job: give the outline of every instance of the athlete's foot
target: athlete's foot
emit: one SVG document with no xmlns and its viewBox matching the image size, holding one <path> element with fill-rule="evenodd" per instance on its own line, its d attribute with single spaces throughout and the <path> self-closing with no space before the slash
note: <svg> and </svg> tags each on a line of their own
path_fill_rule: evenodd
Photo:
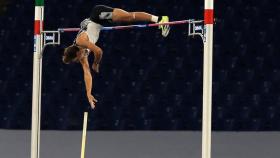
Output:
<svg viewBox="0 0 280 158">
<path fill-rule="evenodd" d="M 159 29 L 161 29 L 162 33 L 162 36 L 167 37 L 169 33 L 170 29 L 170 26 L 168 25 L 161 25 L 160 24 Z M 157 23 L 165 23 L 169 22 L 169 17 L 167 16 L 162 16 L 160 21 Z"/>
</svg>

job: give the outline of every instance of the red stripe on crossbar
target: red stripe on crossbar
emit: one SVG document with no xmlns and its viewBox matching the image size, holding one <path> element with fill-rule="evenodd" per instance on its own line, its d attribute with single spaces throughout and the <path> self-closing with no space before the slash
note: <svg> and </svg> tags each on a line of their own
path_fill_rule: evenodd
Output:
<svg viewBox="0 0 280 158">
<path fill-rule="evenodd" d="M 205 9 L 204 16 L 204 24 L 213 24 L 214 22 L 214 10 L 212 9 Z"/>
<path fill-rule="evenodd" d="M 35 20 L 34 25 L 34 35 L 39 35 L 40 33 L 40 20 Z"/>
</svg>

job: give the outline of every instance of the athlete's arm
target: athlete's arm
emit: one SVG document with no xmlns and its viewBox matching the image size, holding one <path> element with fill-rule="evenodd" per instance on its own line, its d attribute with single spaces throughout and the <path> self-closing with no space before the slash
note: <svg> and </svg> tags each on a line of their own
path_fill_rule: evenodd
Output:
<svg viewBox="0 0 280 158">
<path fill-rule="evenodd" d="M 85 41 L 83 42 L 85 47 L 91 50 L 91 53 L 92 51 L 95 57 L 94 62 L 94 63 L 99 64 L 102 58 L 102 56 L 103 52 L 101 48 L 94 44 L 88 41 Z"/>
<path fill-rule="evenodd" d="M 96 45 L 91 43 L 92 42 L 88 42 L 87 48 L 91 50 L 91 52 L 93 52 L 95 57 L 94 60 L 92 67 L 95 72 L 98 73 L 99 73 L 99 65 L 102 58 L 102 53 L 103 55 L 102 49 L 97 46 Z"/>
<path fill-rule="evenodd" d="M 87 58 L 86 59 L 85 57 L 81 59 L 80 62 L 82 66 L 84 74 L 84 78 L 86 89 L 87 97 L 90 104 L 92 108 L 94 108 L 97 101 L 92 95 L 91 93 L 92 89 L 92 76 L 90 71 L 89 64 Z"/>
<path fill-rule="evenodd" d="M 99 64 L 102 58 L 102 56 L 103 52 L 101 48 L 94 44 L 89 41 L 87 36 L 83 35 L 82 35 L 78 37 L 76 41 L 78 45 L 83 47 L 86 48 L 90 49 L 91 53 L 92 51 L 94 55 L 95 56 L 93 65 L 93 69 L 97 72 L 99 72 Z"/>
</svg>

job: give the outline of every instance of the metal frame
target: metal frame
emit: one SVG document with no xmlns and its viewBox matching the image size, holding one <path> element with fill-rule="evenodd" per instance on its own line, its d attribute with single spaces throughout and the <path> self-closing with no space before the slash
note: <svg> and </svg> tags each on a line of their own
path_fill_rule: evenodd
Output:
<svg viewBox="0 0 280 158">
<path fill-rule="evenodd" d="M 58 31 L 42 31 L 43 35 L 44 43 L 43 41 L 43 46 L 52 45 L 60 45 L 60 32 Z"/>
<path fill-rule="evenodd" d="M 197 35 L 201 37 L 202 41 L 205 42 L 205 38 L 204 34 L 205 30 L 204 29 L 204 25 L 202 25 L 203 21 L 204 20 L 195 20 L 191 19 L 189 23 L 188 32 L 188 36 L 193 36 L 193 37 Z"/>
</svg>

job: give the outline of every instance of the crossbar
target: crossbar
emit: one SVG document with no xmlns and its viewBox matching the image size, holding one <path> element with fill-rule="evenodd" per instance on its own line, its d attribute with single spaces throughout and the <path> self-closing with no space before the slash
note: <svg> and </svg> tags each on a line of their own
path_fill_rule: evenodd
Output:
<svg viewBox="0 0 280 158">
<path fill-rule="evenodd" d="M 203 20 L 198 20 L 188 19 L 190 20 L 171 21 L 172 22 L 160 23 L 145 24 L 131 25 L 124 25 L 108 27 L 102 27 L 101 31 L 102 30 L 108 31 L 113 30 L 124 30 L 129 29 L 142 28 L 155 27 L 163 25 L 173 25 L 188 24 L 188 36 L 194 36 L 199 35 L 202 39 L 203 42 L 205 42 L 204 32 L 204 28 L 202 24 L 203 22 Z M 42 31 L 43 35 L 43 49 L 48 45 L 58 45 L 61 43 L 60 38 L 60 34 L 64 32 L 76 32 L 80 31 L 81 28 L 59 28 L 55 31 Z"/>
<path fill-rule="evenodd" d="M 197 20 L 199 21 L 191 20 L 182 20 L 178 21 L 174 21 L 163 23 L 144 24 L 132 25 L 117 26 L 107 27 L 102 27 L 101 31 L 102 30 L 122 30 L 126 29 L 141 28 L 151 27 L 155 27 L 163 25 L 178 25 L 190 23 L 201 23 L 204 21 L 202 20 Z M 80 30 L 80 28 L 59 28 L 58 31 L 63 32 L 76 32 Z"/>
</svg>

